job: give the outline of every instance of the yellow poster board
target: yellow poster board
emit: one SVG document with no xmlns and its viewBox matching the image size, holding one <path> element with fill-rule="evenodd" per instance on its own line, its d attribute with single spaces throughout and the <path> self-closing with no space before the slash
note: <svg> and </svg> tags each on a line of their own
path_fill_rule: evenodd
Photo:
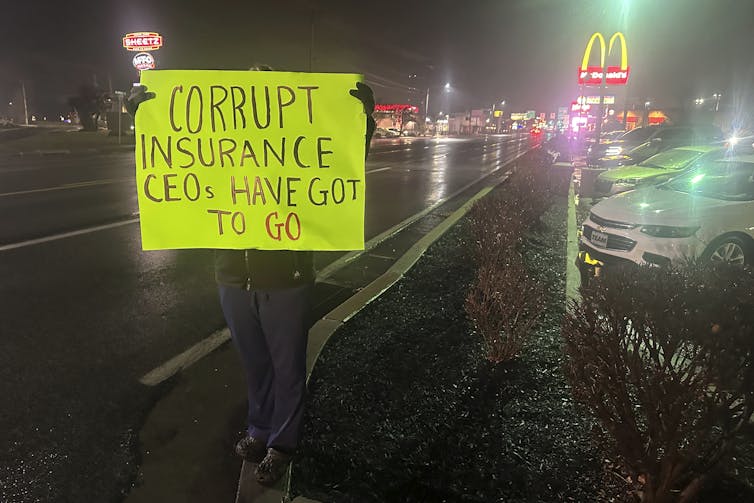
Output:
<svg viewBox="0 0 754 503">
<path fill-rule="evenodd" d="M 248 71 L 152 70 L 143 72 L 140 80 L 155 97 L 140 104 L 136 118 L 136 178 L 141 225 L 142 247 L 147 250 L 188 248 L 322 250 L 345 250 L 364 249 L 365 151 L 365 114 L 362 103 L 348 93 L 362 77 L 358 75 Z"/>
</svg>

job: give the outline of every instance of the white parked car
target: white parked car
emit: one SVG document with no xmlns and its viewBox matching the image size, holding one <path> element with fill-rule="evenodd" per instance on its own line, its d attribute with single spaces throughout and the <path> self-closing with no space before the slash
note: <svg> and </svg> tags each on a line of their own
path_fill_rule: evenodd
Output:
<svg viewBox="0 0 754 503">
<path fill-rule="evenodd" d="M 606 265 L 623 262 L 664 265 L 690 258 L 754 265 L 754 155 L 749 154 L 700 163 L 697 167 L 663 184 L 622 193 L 606 199 L 595 205 L 583 225 L 580 240 L 579 266 Z"/>
</svg>

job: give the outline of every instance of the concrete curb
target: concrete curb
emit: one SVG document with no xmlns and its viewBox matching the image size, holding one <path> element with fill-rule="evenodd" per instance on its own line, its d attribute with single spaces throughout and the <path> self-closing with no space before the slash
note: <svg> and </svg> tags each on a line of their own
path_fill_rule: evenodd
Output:
<svg viewBox="0 0 754 503">
<path fill-rule="evenodd" d="M 496 184 L 482 189 L 436 227 L 418 241 L 383 274 L 323 317 L 309 331 L 309 344 L 307 350 L 307 383 L 315 363 L 322 349 L 329 338 L 337 329 L 392 286 L 404 276 L 418 260 L 431 244 L 435 242 L 469 211 L 475 202 L 485 196 L 498 185 L 507 179 L 507 176 Z"/>
<path fill-rule="evenodd" d="M 574 182 L 574 178 L 572 174 L 569 188 L 568 201 L 567 227 L 566 280 L 566 301 L 578 300 L 579 296 L 579 290 L 581 279 L 579 271 L 576 265 L 576 259 L 578 252 L 578 234 L 576 214 L 576 202 Z"/>
<path fill-rule="evenodd" d="M 525 151 L 506 161 L 500 161 L 497 167 L 492 171 L 468 183 L 451 194 L 439 200 L 422 211 L 406 219 L 368 241 L 363 250 L 352 251 L 327 266 L 317 273 L 317 281 L 324 281 L 344 265 L 356 259 L 361 255 L 367 252 L 433 211 L 450 200 L 456 197 L 474 185 L 493 175 L 521 157 L 529 151 Z"/>
<path fill-rule="evenodd" d="M 430 246 L 441 237 L 467 213 L 475 203 L 508 179 L 510 173 L 506 173 L 502 178 L 484 187 L 418 241 L 405 253 L 384 273 L 331 311 L 313 325 L 309 330 L 307 352 L 307 384 L 320 353 L 329 339 L 340 327 L 402 278 L 413 266 Z M 286 477 L 273 488 L 263 488 L 253 479 L 253 464 L 243 461 L 236 499 L 236 503 L 322 503 L 300 496 L 290 501 L 290 467 Z M 506 165 L 513 163 L 530 151 L 526 150 L 489 174 L 493 174 Z"/>
<path fill-rule="evenodd" d="M 419 240 L 382 275 L 324 316 L 310 329 L 307 351 L 307 383 L 321 351 L 331 336 L 346 322 L 397 282 L 412 268 L 427 249 L 461 219 L 477 201 L 485 196 L 509 177 L 505 176 L 495 183 L 483 188 L 437 226 Z M 236 503 L 276 503 L 290 501 L 290 470 L 287 478 L 276 488 L 261 488 L 250 475 L 254 465 L 243 462 Z M 294 499 L 292 503 L 320 503 L 300 496 Z"/>
</svg>

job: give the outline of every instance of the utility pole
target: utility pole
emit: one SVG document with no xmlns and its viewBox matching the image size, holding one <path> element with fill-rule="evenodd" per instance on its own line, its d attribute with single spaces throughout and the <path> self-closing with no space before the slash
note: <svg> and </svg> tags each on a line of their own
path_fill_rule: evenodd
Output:
<svg viewBox="0 0 754 503">
<path fill-rule="evenodd" d="M 24 82 L 22 79 L 21 83 L 24 108 L 24 115 L 25 125 L 28 126 L 29 124 L 28 114 L 27 99 Z"/>
<path fill-rule="evenodd" d="M 311 72 L 313 71 L 313 55 L 315 35 L 315 19 L 316 11 L 314 7 L 312 7 L 311 14 L 310 22 L 311 26 L 310 39 L 309 54 L 308 71 Z"/>
<path fill-rule="evenodd" d="M 602 75 L 600 81 L 600 97 L 597 115 L 597 121 L 595 126 L 596 140 L 597 145 L 599 145 L 601 133 L 604 110 L 605 81 L 607 70 L 607 66 L 602 67 Z"/>
</svg>

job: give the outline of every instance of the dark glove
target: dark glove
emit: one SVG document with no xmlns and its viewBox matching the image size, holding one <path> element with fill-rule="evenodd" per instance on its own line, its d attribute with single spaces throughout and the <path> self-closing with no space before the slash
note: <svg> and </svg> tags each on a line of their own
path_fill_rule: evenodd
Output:
<svg viewBox="0 0 754 503">
<path fill-rule="evenodd" d="M 373 92 L 371 88 L 365 84 L 360 82 L 356 82 L 356 88 L 349 91 L 350 94 L 361 101 L 363 105 L 365 113 L 369 116 L 374 112 L 375 102 Z"/>
<path fill-rule="evenodd" d="M 137 110 L 140 104 L 143 102 L 156 97 L 155 92 L 147 92 L 147 87 L 141 85 L 132 87 L 132 88 L 124 103 L 125 106 L 128 112 L 131 116 L 135 116 Z"/>
<path fill-rule="evenodd" d="M 372 89 L 364 83 L 358 82 L 356 84 L 356 88 L 349 91 L 350 94 L 361 101 L 363 105 L 365 113 L 367 117 L 366 122 L 365 149 L 365 156 L 368 155 L 370 146 L 371 139 L 376 128 L 376 124 L 372 115 L 375 105 L 374 95 Z"/>
</svg>

